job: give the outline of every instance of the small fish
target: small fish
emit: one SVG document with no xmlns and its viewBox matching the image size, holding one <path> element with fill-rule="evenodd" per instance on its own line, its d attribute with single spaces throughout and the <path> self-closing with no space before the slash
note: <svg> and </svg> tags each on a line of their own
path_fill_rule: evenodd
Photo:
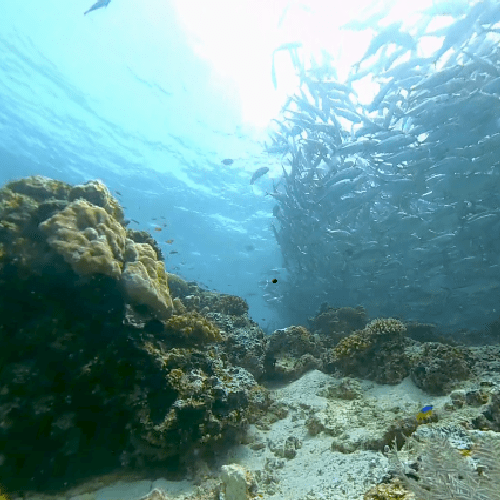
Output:
<svg viewBox="0 0 500 500">
<path fill-rule="evenodd" d="M 139 221 L 135 220 L 136 219 L 131 219 L 132 222 L 139 224 Z"/>
<path fill-rule="evenodd" d="M 428 406 L 424 406 L 416 416 L 417 422 L 419 423 L 423 423 L 427 421 L 432 415 L 433 405 L 426 405 Z"/>
<path fill-rule="evenodd" d="M 170 245 L 175 241 L 172 239 L 168 239 L 170 240 L 166 240 L 165 242 Z"/>
<path fill-rule="evenodd" d="M 114 192 L 120 196 L 122 195 L 121 192 L 117 191 L 119 190 L 114 190 L 116 191 Z"/>
<path fill-rule="evenodd" d="M 90 12 L 101 8 L 107 6 L 112 1 L 110 0 L 98 0 L 97 2 L 90 7 L 90 9 L 83 13 L 85 15 Z"/>
<path fill-rule="evenodd" d="M 223 159 L 221 163 L 227 166 L 232 165 L 234 162 L 234 160 L 229 158 L 225 159 Z"/>
<path fill-rule="evenodd" d="M 150 219 L 156 221 L 159 219 L 155 218 Z"/>
<path fill-rule="evenodd" d="M 275 277 L 273 280 L 272 278 L 272 283 L 277 283 L 277 279 Z"/>
<path fill-rule="evenodd" d="M 160 232 L 162 229 L 159 227 L 154 227 L 154 231 Z"/>
<path fill-rule="evenodd" d="M 258 178 L 259 178 L 265 174 L 269 171 L 269 168 L 267 167 L 261 167 L 254 172 L 250 181 L 251 186 Z"/>
<path fill-rule="evenodd" d="M 169 254 L 178 254 L 178 251 L 172 250 L 174 251 L 170 251 Z"/>
</svg>

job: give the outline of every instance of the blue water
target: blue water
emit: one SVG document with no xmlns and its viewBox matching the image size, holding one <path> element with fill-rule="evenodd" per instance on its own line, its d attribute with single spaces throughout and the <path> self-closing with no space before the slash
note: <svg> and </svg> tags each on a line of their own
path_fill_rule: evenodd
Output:
<svg viewBox="0 0 500 500">
<path fill-rule="evenodd" d="M 255 186 L 248 185 L 252 172 L 263 165 L 274 166 L 276 159 L 268 157 L 261 144 L 265 132 L 242 122 L 240 104 L 233 83 L 215 78 L 210 64 L 195 53 L 184 33 L 173 4 L 155 1 L 113 1 L 108 7 L 83 15 L 92 2 L 86 0 L 70 2 L 63 0 L 47 2 L 6 0 L 2 2 L 0 23 L 0 184 L 25 176 L 39 174 L 74 184 L 97 178 L 102 180 L 125 207 L 126 218 L 140 221 L 129 226 L 153 232 L 154 218 L 165 217 L 167 227 L 155 234 L 166 257 L 167 270 L 203 284 L 208 288 L 242 296 L 249 302 L 251 316 L 263 326 L 279 326 L 280 320 L 262 299 L 258 282 L 269 276 L 269 269 L 282 265 L 270 228 L 273 202 L 265 193 L 272 188 L 272 179 L 263 177 Z M 221 160 L 228 157 L 236 159 L 232 166 L 221 165 Z M 151 24 L 153 13 L 157 22 Z"/>
<path fill-rule="evenodd" d="M 498 92 L 482 30 L 487 24 L 495 35 L 499 13 L 493 1 L 470 8 L 467 2 L 436 3 L 426 16 L 401 15 L 401 1 L 384 10 L 364 8 L 334 45 L 319 38 L 334 30 L 328 16 L 321 14 L 321 3 L 277 2 L 272 9 L 253 12 L 250 4 L 217 3 L 187 17 L 180 15 L 179 2 L 112 0 L 107 7 L 83 15 L 92 2 L 56 0 L 49 2 L 4 0 L 0 20 L 0 183 L 38 173 L 74 184 L 100 178 L 121 202 L 133 229 L 149 230 L 161 245 L 168 270 L 207 288 L 241 296 L 249 302 L 249 315 L 266 330 L 307 321 L 324 301 L 335 307 L 364 305 L 370 316 L 397 316 L 404 320 L 431 322 L 450 330 L 477 329 L 498 318 L 498 166 L 493 148 L 498 142 L 498 116 L 482 93 L 493 99 Z M 248 120 L 249 110 L 266 107 L 268 92 L 274 92 L 271 72 L 272 48 L 309 37 L 319 49 L 326 47 L 335 57 L 335 70 L 341 81 L 349 74 L 360 104 L 394 132 L 388 102 L 370 102 L 392 73 L 403 97 L 398 101 L 396 89 L 387 92 L 396 110 L 414 84 L 426 89 L 425 73 L 437 75 L 437 83 L 418 97 L 426 114 L 419 126 L 426 133 L 414 134 L 420 148 L 391 148 L 383 138 L 372 155 L 379 163 L 364 159 L 363 175 L 331 187 L 330 199 L 297 209 L 303 226 L 289 218 L 285 222 L 287 242 L 280 248 L 271 229 L 277 202 L 265 193 L 284 189 L 280 154 L 268 154 L 263 144 L 268 138 L 269 122 Z M 290 54 L 285 50 L 275 55 L 277 96 L 297 91 L 297 80 L 289 77 Z M 439 92 L 440 72 L 448 64 L 478 66 L 465 80 L 455 79 L 456 90 Z M 391 37 L 405 38 L 420 31 L 421 41 L 409 51 L 410 61 L 393 62 Z M 217 35 L 223 70 L 207 57 L 206 34 Z M 378 82 L 368 100 L 358 85 L 374 58 L 371 74 Z M 463 113 L 447 119 L 445 99 L 463 99 Z M 387 39 L 382 52 L 368 46 L 377 29 Z M 245 52 L 238 53 L 239 32 L 245 27 L 250 34 Z M 399 132 L 410 135 L 419 115 L 418 108 Z M 254 171 L 264 166 L 271 170 L 253 185 L 248 184 Z M 208 16 L 199 37 L 189 22 Z M 291 180 L 299 184 L 305 197 L 311 196 L 308 180 Z M 278 34 L 289 23 L 295 9 L 294 31 Z M 408 32 L 405 37 L 394 17 L 399 13 Z M 367 48 L 364 64 L 349 67 L 344 60 L 360 61 Z M 377 166 L 388 154 L 392 157 L 390 168 Z M 436 90 L 436 107 L 424 94 Z M 167 225 L 158 233 L 154 228 L 164 219 Z M 446 62 L 447 48 L 457 63 Z M 385 177 L 399 178 L 390 187 Z M 235 160 L 230 166 L 221 162 L 227 157 Z M 344 152 L 348 159 L 350 144 L 346 140 Z M 262 49 L 266 34 L 269 51 Z M 361 157 L 358 142 L 353 151 Z"/>
</svg>

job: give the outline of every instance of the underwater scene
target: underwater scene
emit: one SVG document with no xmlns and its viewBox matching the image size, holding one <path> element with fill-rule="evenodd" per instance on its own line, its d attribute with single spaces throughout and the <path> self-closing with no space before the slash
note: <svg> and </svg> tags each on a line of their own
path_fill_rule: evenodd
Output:
<svg viewBox="0 0 500 500">
<path fill-rule="evenodd" d="M 0 29 L 0 500 L 500 500 L 500 3 L 494 0 L 342 1 L 308 0 L 1 0 Z"/>
</svg>

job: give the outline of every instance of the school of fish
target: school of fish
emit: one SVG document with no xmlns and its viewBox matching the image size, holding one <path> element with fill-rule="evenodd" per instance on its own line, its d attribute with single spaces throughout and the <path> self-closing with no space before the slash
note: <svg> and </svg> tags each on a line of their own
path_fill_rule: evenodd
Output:
<svg viewBox="0 0 500 500">
<path fill-rule="evenodd" d="M 269 303 L 302 320 L 327 300 L 333 307 L 365 305 L 370 315 L 399 315 L 403 320 L 437 324 L 441 329 L 480 328 L 499 317 L 500 262 L 500 4 L 494 1 L 469 2 L 458 0 L 440 9 L 435 5 L 415 20 L 414 26 L 403 26 L 402 22 L 381 26 L 382 14 L 344 26 L 344 30 L 376 30 L 364 57 L 355 65 L 346 81 L 338 81 L 332 59 L 325 51 L 321 63 L 311 60 L 307 66 L 300 58 L 300 43 L 283 44 L 276 50 L 289 51 L 301 83 L 298 91 L 288 99 L 272 132 L 268 152 L 281 158 L 284 173 L 270 194 L 275 200 L 273 232 L 281 251 L 286 277 L 275 285 L 274 294 L 264 294 Z M 366 77 L 377 83 L 379 91 L 368 104 L 361 102 L 353 88 Z M 432 29 L 431 21 L 437 17 L 450 21 L 444 28 Z M 432 39 L 438 48 L 427 56 L 423 48 Z M 280 84 L 273 65 L 272 78 L 275 86 Z"/>
</svg>

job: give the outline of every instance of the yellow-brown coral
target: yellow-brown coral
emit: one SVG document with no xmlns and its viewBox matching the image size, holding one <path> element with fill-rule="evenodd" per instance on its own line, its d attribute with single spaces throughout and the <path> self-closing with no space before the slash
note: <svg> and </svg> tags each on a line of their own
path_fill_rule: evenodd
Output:
<svg viewBox="0 0 500 500">
<path fill-rule="evenodd" d="M 121 279 L 128 297 L 135 303 L 142 304 L 150 308 L 151 312 L 155 313 L 159 319 L 166 319 L 170 317 L 173 310 L 173 304 L 168 290 L 167 275 L 164 267 L 164 263 L 158 260 L 154 250 L 148 243 L 135 243 L 131 240 L 127 240 L 126 257 L 126 261 L 123 273 Z"/>
<path fill-rule="evenodd" d="M 334 354 L 339 358 L 344 357 L 350 357 L 370 347 L 371 345 L 366 331 L 360 330 L 340 340 L 333 350 Z"/>
<path fill-rule="evenodd" d="M 364 500 L 409 500 L 415 498 L 414 494 L 404 488 L 400 480 L 398 479 L 394 479 L 388 484 L 379 484 L 372 487 L 369 491 L 364 494 Z"/>
<path fill-rule="evenodd" d="M 190 312 L 183 315 L 173 315 L 166 323 L 166 331 L 173 335 L 179 335 L 189 342 L 213 342 L 222 340 L 218 327 L 206 318 L 200 314 L 195 312 Z"/>
<path fill-rule="evenodd" d="M 404 324 L 400 321 L 393 318 L 377 318 L 369 323 L 365 328 L 370 334 L 374 335 L 400 334 L 403 333 L 407 330 Z"/>
<path fill-rule="evenodd" d="M 117 278 L 121 273 L 121 264 L 125 247 L 125 229 L 102 208 L 93 205 L 81 198 L 69 204 L 65 209 L 40 224 L 40 228 L 47 237 L 47 241 L 53 250 L 60 254 L 76 273 L 81 275 L 102 274 Z"/>
</svg>

